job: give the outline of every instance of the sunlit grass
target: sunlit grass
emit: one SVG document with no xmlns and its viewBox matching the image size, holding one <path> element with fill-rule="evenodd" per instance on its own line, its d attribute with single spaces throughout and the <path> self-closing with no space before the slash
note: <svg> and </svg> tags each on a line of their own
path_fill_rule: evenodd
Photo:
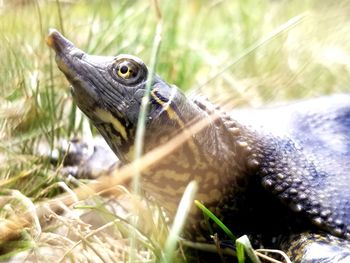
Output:
<svg viewBox="0 0 350 263">
<path fill-rule="evenodd" d="M 174 83 L 184 90 L 200 93 L 221 104 L 229 102 L 229 106 L 260 106 L 270 102 L 275 102 L 332 93 L 349 91 L 350 39 L 350 25 L 348 19 L 350 5 L 345 1 L 334 3 L 330 1 L 255 1 L 251 0 L 229 1 L 176 1 L 159 1 L 163 19 L 162 43 L 157 62 L 157 73 L 170 83 Z M 51 150 L 60 138 L 70 138 L 84 134 L 86 120 L 72 102 L 67 81 L 55 66 L 53 54 L 44 42 L 49 27 L 54 27 L 62 31 L 80 48 L 94 54 L 113 55 L 121 53 L 130 53 L 141 57 L 146 63 L 150 62 L 157 20 L 152 1 L 52 1 L 48 0 L 18 1 L 0 1 L 0 56 L 1 60 L 0 75 L 0 170 L 2 193 L 1 216 L 6 218 L 17 212 L 27 210 L 7 189 L 17 189 L 34 203 L 66 191 L 59 186 L 61 182 L 72 188 L 77 184 L 59 174 L 58 169 L 48 159 L 38 156 L 38 146 Z M 65 257 L 72 259 L 87 257 L 93 255 L 103 262 L 110 259 L 115 251 L 123 250 L 129 244 L 122 232 L 128 232 L 132 226 L 115 217 L 109 219 L 116 224 L 123 241 L 118 249 L 113 244 L 113 238 L 105 236 L 106 247 L 98 239 L 91 240 L 88 227 L 78 235 L 83 240 L 79 257 L 71 250 Z M 41 239 L 35 239 L 32 232 L 23 231 L 23 241 L 8 243 L 1 252 L 8 256 L 25 249 L 30 249 L 48 246 L 53 235 L 62 242 L 57 244 L 66 251 L 77 243 L 49 230 L 43 229 Z M 163 228 L 152 242 L 142 241 L 138 251 L 146 262 L 158 260 L 168 232 Z M 303 20 L 275 37 L 268 38 L 269 34 L 292 19 L 304 15 Z M 76 218 L 66 222 L 58 216 L 57 220 L 73 231 L 77 221 L 82 228 L 87 227 Z M 166 221 L 158 210 L 154 209 L 157 216 L 153 226 Z M 128 259 L 128 250 L 117 255 Z M 147 236 L 138 232 L 140 241 Z M 99 213 L 104 206 L 98 203 Z M 245 52 L 251 47 L 256 47 L 250 52 Z M 267 38 L 262 46 L 259 41 Z M 104 250 L 108 256 L 102 254 Z"/>
</svg>

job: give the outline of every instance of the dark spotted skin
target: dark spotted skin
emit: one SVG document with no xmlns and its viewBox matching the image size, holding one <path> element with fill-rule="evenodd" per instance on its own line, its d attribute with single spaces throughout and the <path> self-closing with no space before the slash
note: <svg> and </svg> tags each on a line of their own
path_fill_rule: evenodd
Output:
<svg viewBox="0 0 350 263">
<path fill-rule="evenodd" d="M 155 75 L 152 83 L 144 144 L 146 153 L 181 132 L 188 132 L 187 126 L 199 120 L 206 120 L 208 125 L 197 134 L 192 134 L 188 141 L 149 170 L 143 171 L 142 188 L 166 209 L 170 216 L 174 215 L 179 201 L 186 186 L 192 180 L 198 181 L 199 188 L 196 198 L 201 201 L 238 235 L 248 234 L 256 246 L 275 248 L 287 248 L 294 262 L 311 262 L 317 258 L 308 252 L 315 248 L 308 244 L 323 245 L 335 253 L 321 262 L 333 262 L 336 257 L 349 260 L 350 192 L 349 183 L 350 153 L 349 141 L 350 95 L 344 95 L 304 102 L 290 106 L 260 111 L 240 111 L 229 113 L 222 112 L 205 100 L 188 98 L 176 88 Z M 90 119 L 122 162 L 127 163 L 133 160 L 134 139 L 139 111 L 146 84 L 148 69 L 141 60 L 129 55 L 120 55 L 116 57 L 96 57 L 85 54 L 56 31 L 51 31 L 47 42 L 56 52 L 56 62 L 73 87 L 72 94 L 78 106 Z M 201 241 L 210 240 L 210 234 L 199 210 L 192 209 L 184 233 L 185 237 Z M 118 69 L 127 62 L 133 74 Z M 218 231 L 221 237 L 225 238 L 215 226 L 213 231 Z M 333 235 L 332 243 L 326 235 Z"/>
<path fill-rule="evenodd" d="M 344 263 L 349 262 L 350 254 L 350 246 L 349 242 L 343 239 L 332 236 L 328 234 L 321 235 L 313 233 L 303 233 L 305 234 L 292 236 L 285 245 L 285 250 L 294 260 L 294 262 L 316 263 L 323 262 L 342 262 Z"/>
<path fill-rule="evenodd" d="M 268 127 L 264 127 L 251 118 L 251 122 L 255 121 L 254 128 L 262 130 L 265 137 L 262 148 L 264 153 L 259 161 L 261 164 L 258 172 L 262 179 L 263 186 L 275 195 L 296 212 L 306 215 L 315 225 L 328 231 L 337 236 L 349 239 L 350 211 L 350 192 L 348 186 L 350 179 L 349 171 L 350 165 L 350 132 L 350 95 L 335 95 L 330 97 L 320 98 L 305 102 L 296 103 L 283 108 L 276 108 L 273 115 L 272 110 L 262 111 L 258 117 L 261 123 L 265 121 L 265 126 L 272 122 L 279 123 L 279 132 L 268 131 Z"/>
</svg>

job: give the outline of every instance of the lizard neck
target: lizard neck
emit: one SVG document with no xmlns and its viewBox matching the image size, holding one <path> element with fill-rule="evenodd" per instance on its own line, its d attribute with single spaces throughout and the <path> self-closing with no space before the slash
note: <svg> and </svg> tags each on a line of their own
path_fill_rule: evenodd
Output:
<svg viewBox="0 0 350 263">
<path fill-rule="evenodd" d="M 191 107 L 190 110 L 180 110 L 186 113 L 181 116 L 182 123 L 187 124 L 194 120 L 208 119 L 208 125 L 198 133 L 193 135 L 190 139 L 170 155 L 165 158 L 152 169 L 144 173 L 143 180 L 143 188 L 159 203 L 166 208 L 171 215 L 175 214 L 178 205 L 184 191 L 189 182 L 193 180 L 197 182 L 199 187 L 198 192 L 195 198 L 207 205 L 210 209 L 215 211 L 216 206 L 224 199 L 228 192 L 232 195 L 236 193 L 243 192 L 247 184 L 248 177 L 245 172 L 249 164 L 253 169 L 256 164 L 254 159 L 250 160 L 246 163 L 245 159 L 249 152 L 249 148 L 241 133 L 242 129 L 237 123 L 228 116 L 222 113 L 208 102 L 203 102 L 196 100 L 187 102 L 190 104 L 182 107 Z M 147 130 L 148 137 L 146 139 L 149 147 L 168 141 L 176 134 L 186 129 L 186 125 L 176 127 L 174 123 L 164 128 L 165 121 L 160 119 L 162 126 L 161 132 L 157 122 L 149 126 Z M 219 115 L 219 118 L 213 118 L 213 115 Z M 194 209 L 199 213 L 198 209 Z"/>
</svg>

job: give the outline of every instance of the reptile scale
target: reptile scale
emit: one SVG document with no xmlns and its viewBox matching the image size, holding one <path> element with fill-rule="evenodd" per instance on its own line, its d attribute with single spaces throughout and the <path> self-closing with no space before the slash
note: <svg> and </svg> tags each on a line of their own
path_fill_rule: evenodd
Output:
<svg viewBox="0 0 350 263">
<path fill-rule="evenodd" d="M 269 248 L 279 248 L 285 250 L 294 262 L 350 262 L 350 95 L 336 95 L 295 103 L 282 107 L 259 110 L 238 110 L 231 112 L 224 112 L 203 99 L 186 97 L 178 88 L 165 82 L 155 74 L 152 81 L 144 145 L 146 152 L 169 140 L 175 135 L 186 129 L 190 123 L 204 119 L 208 119 L 208 125 L 170 155 L 142 174 L 142 188 L 167 210 L 170 216 L 174 214 L 185 187 L 192 180 L 197 180 L 199 187 L 196 198 L 201 201 L 238 235 L 247 234 L 254 243 Z M 76 103 L 100 132 L 110 147 L 123 163 L 132 162 L 136 126 L 147 80 L 148 68 L 139 58 L 129 55 L 119 55 L 115 57 L 91 56 L 76 47 L 56 30 L 51 30 L 47 40 L 48 45 L 56 51 L 56 63 L 72 86 L 72 94 Z M 192 209 L 184 234 L 188 238 L 199 241 L 210 240 L 207 228 L 199 209 Z"/>
</svg>

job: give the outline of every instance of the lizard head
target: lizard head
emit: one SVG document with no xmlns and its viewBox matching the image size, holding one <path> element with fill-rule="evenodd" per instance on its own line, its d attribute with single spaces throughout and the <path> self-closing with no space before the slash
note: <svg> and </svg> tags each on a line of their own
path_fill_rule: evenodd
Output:
<svg viewBox="0 0 350 263">
<path fill-rule="evenodd" d="M 72 86 L 71 90 L 74 100 L 78 106 L 88 117 L 104 137 L 120 160 L 127 162 L 131 161 L 133 155 L 132 151 L 141 104 L 145 93 L 149 71 L 144 62 L 135 56 L 123 54 L 114 57 L 104 56 L 95 56 L 87 54 L 78 48 L 54 28 L 47 38 L 47 44 L 56 52 L 56 63 Z M 150 98 L 146 120 L 146 124 L 148 137 L 145 144 L 146 148 L 153 148 L 160 137 L 172 134 L 186 122 L 196 115 L 193 106 L 175 86 L 168 84 L 155 74 L 152 79 Z"/>
</svg>

